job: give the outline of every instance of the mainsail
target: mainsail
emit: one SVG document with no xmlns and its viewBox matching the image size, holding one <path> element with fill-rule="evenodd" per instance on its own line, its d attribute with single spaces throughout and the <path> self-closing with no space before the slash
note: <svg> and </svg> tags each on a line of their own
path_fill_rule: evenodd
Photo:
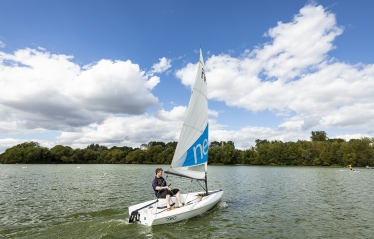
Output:
<svg viewBox="0 0 374 239">
<path fill-rule="evenodd" d="M 175 153 L 171 165 L 171 169 L 175 171 L 180 175 L 201 180 L 205 179 L 207 167 L 208 155 L 208 111 L 207 90 L 206 75 L 205 77 L 204 63 L 201 48 L 200 51 L 200 57 L 198 69 L 195 80 L 192 93 L 187 110 L 185 118 L 180 135 Z"/>
</svg>

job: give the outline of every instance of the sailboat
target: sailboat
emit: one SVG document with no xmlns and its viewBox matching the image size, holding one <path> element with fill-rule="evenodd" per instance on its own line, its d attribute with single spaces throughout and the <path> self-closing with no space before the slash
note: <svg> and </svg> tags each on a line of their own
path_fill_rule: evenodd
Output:
<svg viewBox="0 0 374 239">
<path fill-rule="evenodd" d="M 208 169 L 208 113 L 207 84 L 201 48 L 200 50 L 200 59 L 191 97 L 189 103 L 177 146 L 169 170 L 163 173 L 196 180 L 201 186 L 200 181 L 204 182 L 204 191 L 186 193 L 180 195 L 184 206 L 173 210 L 166 210 L 166 199 L 159 198 L 138 204 L 129 207 L 129 223 L 139 223 L 149 226 L 157 225 L 176 222 L 198 216 L 212 208 L 220 201 L 224 191 L 220 189 L 216 190 L 208 191 L 207 177 Z M 171 204 L 175 204 L 177 198 L 171 197 Z"/>
</svg>

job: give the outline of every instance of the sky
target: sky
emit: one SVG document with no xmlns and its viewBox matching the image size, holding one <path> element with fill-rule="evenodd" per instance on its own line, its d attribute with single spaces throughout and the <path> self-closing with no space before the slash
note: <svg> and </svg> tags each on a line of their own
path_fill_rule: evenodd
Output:
<svg viewBox="0 0 374 239">
<path fill-rule="evenodd" d="M 232 1 L 219 0 L 213 1 L 159 1 L 143 0 L 131 1 L 111 0 L 52 1 L 46 0 L 1 0 L 0 5 L 0 152 L 23 142 L 34 141 L 45 147 L 51 148 L 58 144 L 82 149 L 91 144 L 137 147 L 151 141 L 169 142 L 178 140 L 197 68 L 200 46 L 203 53 L 208 86 L 210 141 L 233 141 L 237 149 L 246 149 L 255 145 L 255 139 L 280 140 L 284 142 L 310 139 L 311 131 L 325 131 L 329 138 L 357 139 L 365 137 L 374 137 L 374 35 L 373 21 L 374 0 L 351 1 L 345 0 Z"/>
</svg>

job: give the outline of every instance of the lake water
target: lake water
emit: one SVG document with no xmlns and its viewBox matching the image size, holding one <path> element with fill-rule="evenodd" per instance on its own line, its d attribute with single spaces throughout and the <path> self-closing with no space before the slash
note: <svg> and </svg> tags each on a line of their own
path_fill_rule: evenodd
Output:
<svg viewBox="0 0 374 239">
<path fill-rule="evenodd" d="M 8 165 L 0 164 L 0 238 L 372 238 L 374 233 L 374 170 L 361 168 L 361 173 L 339 172 L 337 168 L 309 167 L 270 167 L 248 166 L 209 166 L 209 190 L 221 189 L 225 191 L 221 202 L 212 210 L 198 217 L 178 223 L 151 227 L 128 223 L 128 206 L 155 198 L 150 183 L 154 176 L 154 169 L 160 166 L 167 170 L 169 165 Z M 171 187 L 179 187 L 183 192 L 201 190 L 197 184 L 188 180 L 180 182 L 178 178 L 170 176 L 167 180 Z"/>
</svg>

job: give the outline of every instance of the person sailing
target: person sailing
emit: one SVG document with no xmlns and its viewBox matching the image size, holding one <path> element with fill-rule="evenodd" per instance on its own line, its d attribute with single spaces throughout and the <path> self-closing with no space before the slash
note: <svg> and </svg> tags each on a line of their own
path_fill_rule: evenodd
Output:
<svg viewBox="0 0 374 239">
<path fill-rule="evenodd" d="M 156 168 L 155 173 L 156 171 L 156 176 L 152 182 L 152 186 L 154 190 L 155 194 L 157 198 L 166 198 L 167 210 L 171 210 L 175 208 L 170 206 L 170 198 L 175 195 L 177 200 L 178 204 L 179 207 L 183 207 L 184 205 L 185 204 L 181 203 L 180 196 L 180 190 L 178 189 L 172 189 L 168 186 L 166 184 L 166 180 L 162 177 L 163 169 L 161 168 Z"/>
</svg>

